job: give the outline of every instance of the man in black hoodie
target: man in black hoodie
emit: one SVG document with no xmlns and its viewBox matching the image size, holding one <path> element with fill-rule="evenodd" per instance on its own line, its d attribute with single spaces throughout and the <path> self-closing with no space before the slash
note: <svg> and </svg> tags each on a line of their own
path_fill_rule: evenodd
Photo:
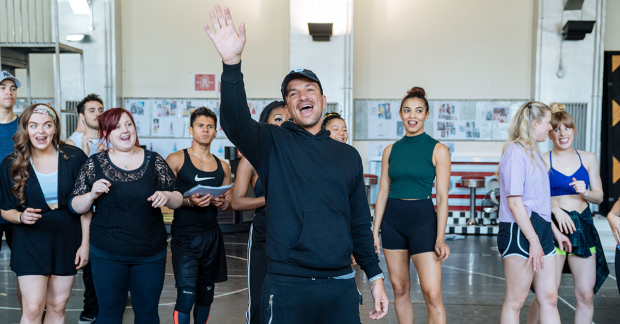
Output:
<svg viewBox="0 0 620 324">
<path fill-rule="evenodd" d="M 314 73 L 304 69 L 292 70 L 284 79 L 281 90 L 286 106 L 294 122 L 284 122 L 280 127 L 258 123 L 252 119 L 248 108 L 241 67 L 241 55 L 245 42 L 245 25 L 241 23 L 239 34 L 235 29 L 229 9 L 216 6 L 216 12 L 210 11 L 215 33 L 205 23 L 205 30 L 213 42 L 224 63 L 221 85 L 221 125 L 226 134 L 253 166 L 263 180 L 267 209 L 267 244 L 268 274 L 263 285 L 261 308 L 263 323 L 334 323 L 345 324 L 360 323 L 358 302 L 362 301 L 355 283 L 355 273 L 351 266 L 351 253 L 370 280 L 374 307 L 370 314 L 371 319 L 381 319 L 387 312 L 388 303 L 383 284 L 383 276 L 375 250 L 371 228 L 371 219 L 364 186 L 362 163 L 358 152 L 352 147 L 329 138 L 329 132 L 321 127 L 320 119 L 327 103 L 320 82 Z"/>
</svg>

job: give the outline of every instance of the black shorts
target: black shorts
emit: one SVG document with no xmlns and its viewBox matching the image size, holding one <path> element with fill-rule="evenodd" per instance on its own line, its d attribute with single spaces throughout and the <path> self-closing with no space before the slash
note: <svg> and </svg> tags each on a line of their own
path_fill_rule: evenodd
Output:
<svg viewBox="0 0 620 324">
<path fill-rule="evenodd" d="M 204 235 L 190 236 L 173 236 L 171 242 L 172 262 L 176 285 L 176 287 L 195 287 L 200 284 L 201 285 L 227 281 L 227 271 L 226 258 L 223 239 L 219 227 L 218 229 Z"/>
<path fill-rule="evenodd" d="M 12 251 L 12 242 L 13 230 L 14 224 L 10 223 L 0 223 L 0 238 L 2 238 L 3 232 L 8 246 Z M 0 251 L 1 249 L 2 243 L 1 245 L 0 243 Z"/>
<path fill-rule="evenodd" d="M 514 255 L 529 259 L 529 243 L 521 231 L 517 223 L 500 222 L 499 226 L 499 230 L 497 238 L 497 244 L 499 252 L 501 253 L 503 258 Z M 556 254 L 551 223 L 545 220 L 535 212 L 532 212 L 530 220 L 535 231 L 538 237 L 544 253 L 545 257 Z"/>
<path fill-rule="evenodd" d="M 381 236 L 383 248 L 393 250 L 408 250 L 410 255 L 434 251 L 437 237 L 437 218 L 435 209 L 431 199 L 417 200 L 404 200 L 388 198 L 381 226 Z"/>
</svg>

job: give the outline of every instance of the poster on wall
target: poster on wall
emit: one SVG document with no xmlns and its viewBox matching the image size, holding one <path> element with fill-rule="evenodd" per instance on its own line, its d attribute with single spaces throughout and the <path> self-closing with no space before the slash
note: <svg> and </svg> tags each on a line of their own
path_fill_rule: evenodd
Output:
<svg viewBox="0 0 620 324">
<path fill-rule="evenodd" d="M 450 142 L 442 141 L 441 143 L 445 145 L 448 148 L 450 156 L 452 156 L 456 155 L 457 149 L 457 143 L 455 142 Z"/>
<path fill-rule="evenodd" d="M 394 141 L 369 141 L 368 144 L 368 156 L 369 158 L 378 157 L 382 157 L 384 151 L 387 146 L 392 144 L 396 142 Z"/>
<path fill-rule="evenodd" d="M 435 102 L 435 118 L 436 122 L 451 121 L 458 120 L 459 118 L 460 107 L 460 103 L 456 102 Z"/>
<path fill-rule="evenodd" d="M 456 120 L 452 121 L 437 121 L 435 124 L 434 137 L 440 139 L 467 140 L 481 139 L 481 132 L 480 127 L 482 126 L 482 122 L 473 121 L 473 120 L 468 121 L 462 120 Z"/>
<path fill-rule="evenodd" d="M 183 137 L 184 133 L 184 120 L 180 118 L 174 117 L 153 117 L 152 119 L 151 136 L 156 137 Z"/>
<path fill-rule="evenodd" d="M 139 136 L 150 136 L 150 113 L 151 111 L 150 100 L 144 99 L 126 99 L 124 108 L 129 111 L 130 111 L 135 121 L 136 125 L 136 129 Z"/>
<path fill-rule="evenodd" d="M 395 139 L 404 136 L 405 133 L 403 124 L 398 114 L 398 101 L 393 101 L 387 102 L 371 101 L 368 105 L 368 137 L 378 139 Z"/>
<path fill-rule="evenodd" d="M 194 74 L 194 91 L 216 91 L 216 75 L 214 74 Z"/>
<path fill-rule="evenodd" d="M 153 100 L 152 110 L 153 112 L 152 117 L 176 117 L 178 108 L 177 104 L 177 100 Z"/>
<path fill-rule="evenodd" d="M 178 101 L 178 106 L 181 112 L 181 116 L 184 118 L 189 118 L 192 112 L 197 108 L 206 106 L 206 100 L 201 100 L 193 99 L 191 100 L 182 100 Z"/>
<path fill-rule="evenodd" d="M 485 107 L 485 121 L 487 122 L 508 123 L 510 114 L 510 107 L 499 107 L 495 105 L 491 104 L 487 104 Z"/>
</svg>

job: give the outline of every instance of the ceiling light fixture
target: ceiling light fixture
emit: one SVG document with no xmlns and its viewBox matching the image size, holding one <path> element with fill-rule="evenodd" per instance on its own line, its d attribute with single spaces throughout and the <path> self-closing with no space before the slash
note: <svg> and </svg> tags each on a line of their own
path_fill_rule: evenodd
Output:
<svg viewBox="0 0 620 324">
<path fill-rule="evenodd" d="M 74 34 L 66 36 L 66 41 L 73 42 L 90 42 L 90 35 L 82 34 Z"/>
</svg>

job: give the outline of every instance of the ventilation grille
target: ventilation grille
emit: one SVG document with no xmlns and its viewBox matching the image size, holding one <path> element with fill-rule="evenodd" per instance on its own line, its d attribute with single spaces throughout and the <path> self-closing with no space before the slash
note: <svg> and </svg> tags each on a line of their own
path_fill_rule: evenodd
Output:
<svg viewBox="0 0 620 324">
<path fill-rule="evenodd" d="M 78 120 L 77 113 L 77 109 L 78 101 L 66 101 L 66 105 L 65 110 L 60 111 L 62 116 L 63 116 L 64 122 L 65 133 L 68 138 L 76 129 Z"/>
<path fill-rule="evenodd" d="M 586 141 L 585 134 L 587 122 L 587 103 L 565 103 L 566 108 L 566 112 L 570 114 L 573 118 L 575 123 L 575 127 L 579 133 L 574 139 L 573 143 L 573 147 L 578 150 L 586 150 Z"/>
</svg>

